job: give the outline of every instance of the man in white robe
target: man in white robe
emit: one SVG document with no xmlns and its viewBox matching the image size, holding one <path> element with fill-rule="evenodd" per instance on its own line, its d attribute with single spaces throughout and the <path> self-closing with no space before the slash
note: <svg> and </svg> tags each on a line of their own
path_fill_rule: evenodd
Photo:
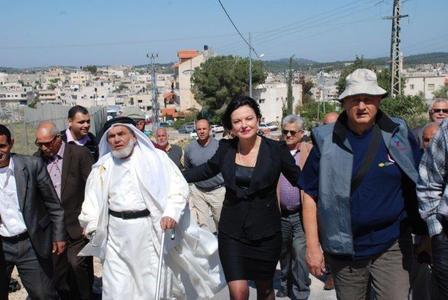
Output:
<svg viewBox="0 0 448 300">
<path fill-rule="evenodd" d="M 120 123 L 116 123 L 106 130 L 100 142 L 100 158 L 93 168 L 87 182 L 85 199 L 79 219 L 86 235 L 91 238 L 90 243 L 81 251 L 80 255 L 93 255 L 101 258 L 103 262 L 103 292 L 102 299 L 155 299 L 158 258 L 160 254 L 162 231 L 175 228 L 176 236 L 174 240 L 167 238 L 165 242 L 164 259 L 168 270 L 162 278 L 172 278 L 163 282 L 161 295 L 178 299 L 209 299 L 225 285 L 217 252 L 217 240 L 212 234 L 205 230 L 200 229 L 190 217 L 190 213 L 186 203 L 188 195 L 188 186 L 179 170 L 164 152 L 156 149 L 147 137 L 123 119 Z"/>
</svg>

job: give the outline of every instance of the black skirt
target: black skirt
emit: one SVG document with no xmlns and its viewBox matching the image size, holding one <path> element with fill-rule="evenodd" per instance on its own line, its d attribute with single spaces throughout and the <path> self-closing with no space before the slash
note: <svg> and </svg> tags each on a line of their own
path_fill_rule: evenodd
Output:
<svg viewBox="0 0 448 300">
<path fill-rule="evenodd" d="M 235 280 L 271 280 L 273 279 L 277 263 L 280 255 L 282 239 L 280 232 L 272 236 L 257 240 L 236 239 L 220 231 L 218 237 L 220 259 L 227 282 Z"/>
</svg>

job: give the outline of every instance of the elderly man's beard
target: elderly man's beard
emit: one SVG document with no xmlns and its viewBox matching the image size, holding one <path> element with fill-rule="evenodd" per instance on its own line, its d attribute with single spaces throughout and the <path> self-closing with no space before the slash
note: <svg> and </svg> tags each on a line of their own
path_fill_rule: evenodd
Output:
<svg viewBox="0 0 448 300">
<path fill-rule="evenodd" d="M 128 143 L 123 149 L 117 150 L 112 150 L 111 152 L 113 157 L 121 159 L 129 157 L 132 153 L 133 150 L 136 143 L 136 140 L 134 139 L 130 139 Z"/>
</svg>

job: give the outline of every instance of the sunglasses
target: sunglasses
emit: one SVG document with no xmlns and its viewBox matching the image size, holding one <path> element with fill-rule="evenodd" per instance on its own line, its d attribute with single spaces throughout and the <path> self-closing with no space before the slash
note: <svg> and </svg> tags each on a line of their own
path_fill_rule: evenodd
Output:
<svg viewBox="0 0 448 300">
<path fill-rule="evenodd" d="M 284 135 L 288 135 L 288 133 L 291 135 L 295 135 L 300 131 L 288 130 L 282 130 L 282 134 Z"/>
<path fill-rule="evenodd" d="M 448 113 L 448 109 L 432 109 L 431 112 L 434 113 L 443 113 L 447 114 Z"/>
<path fill-rule="evenodd" d="M 43 146 L 46 146 L 47 147 L 52 144 L 54 140 L 58 137 L 60 136 L 58 135 L 54 136 L 50 141 L 46 142 L 38 142 L 36 139 L 35 144 L 35 145 L 40 148 Z"/>
</svg>

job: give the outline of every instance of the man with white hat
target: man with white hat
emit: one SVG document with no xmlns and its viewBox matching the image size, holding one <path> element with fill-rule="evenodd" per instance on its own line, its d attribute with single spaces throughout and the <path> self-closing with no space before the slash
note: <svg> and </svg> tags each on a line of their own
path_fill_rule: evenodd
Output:
<svg viewBox="0 0 448 300">
<path fill-rule="evenodd" d="M 100 257 L 103 262 L 103 292 L 102 299 L 127 299 L 132 300 L 155 299 L 158 257 L 164 256 L 168 272 L 163 272 L 162 278 L 170 278 L 164 281 L 161 294 L 163 298 L 172 297 L 176 299 L 210 299 L 225 283 L 219 262 L 216 237 L 207 231 L 199 228 L 191 217 L 187 206 L 188 186 L 180 171 L 165 153 L 155 148 L 150 140 L 134 126 L 132 119 L 123 117 L 108 121 L 100 142 L 100 158 L 93 167 L 86 184 L 85 199 L 79 219 L 85 235 L 92 240 L 79 254 Z M 174 240 L 168 238 L 165 242 L 166 249 L 162 249 L 162 230 L 177 229 Z"/>
<path fill-rule="evenodd" d="M 331 269 L 334 279 L 338 299 L 368 299 L 370 282 L 377 299 L 407 299 L 410 291 L 409 273 L 412 260 L 412 249 L 411 230 L 418 229 L 424 234 L 425 225 L 418 215 L 415 185 L 418 178 L 417 166 L 420 158 L 420 152 L 414 137 L 403 120 L 389 117 L 379 109 L 380 102 L 388 93 L 378 85 L 376 74 L 369 69 L 357 69 L 346 78 L 347 86 L 339 98 L 344 109 L 335 123 L 315 128 L 312 133 L 314 146 L 301 174 L 301 186 L 305 193 L 303 201 L 303 217 L 307 246 L 306 259 L 312 274 L 319 276 L 325 272 L 325 259 Z"/>
</svg>

